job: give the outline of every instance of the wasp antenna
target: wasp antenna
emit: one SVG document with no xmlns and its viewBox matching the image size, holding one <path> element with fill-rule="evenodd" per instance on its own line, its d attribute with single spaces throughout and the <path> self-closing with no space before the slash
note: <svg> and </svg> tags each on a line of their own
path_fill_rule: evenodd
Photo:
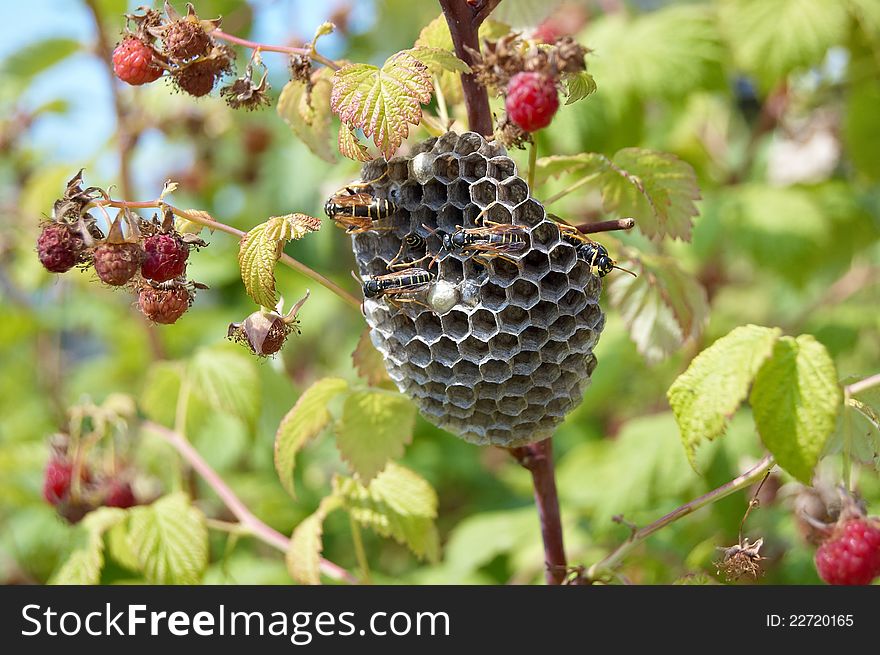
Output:
<svg viewBox="0 0 880 655">
<path fill-rule="evenodd" d="M 364 280 L 360 277 L 353 271 L 351 271 L 351 275 L 353 279 L 357 282 L 359 286 L 363 286 L 364 282 Z"/>
<path fill-rule="evenodd" d="M 628 269 L 615 265 L 613 265 L 613 268 L 623 271 L 631 275 L 635 278 L 639 277 L 636 273 Z"/>
</svg>

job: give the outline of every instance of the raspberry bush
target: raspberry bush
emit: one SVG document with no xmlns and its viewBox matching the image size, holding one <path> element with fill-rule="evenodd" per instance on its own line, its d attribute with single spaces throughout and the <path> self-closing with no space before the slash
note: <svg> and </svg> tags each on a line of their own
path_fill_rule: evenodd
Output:
<svg viewBox="0 0 880 655">
<path fill-rule="evenodd" d="M 794 21 L 783 3 L 707 1 L 617 13 L 612 2 L 587 12 L 572 2 L 526 26 L 504 0 L 377 1 L 371 26 L 340 9 L 328 23 L 290 26 L 283 44 L 259 43 L 250 12 L 215 16 L 211 4 L 150 6 L 116 17 L 87 2 L 95 31 L 36 43 L 9 57 L 0 135 L 4 219 L 0 224 L 1 369 L 7 383 L 0 394 L 0 505 L 16 540 L 0 539 L 7 582 L 230 582 L 671 583 L 678 580 L 786 584 L 868 584 L 878 576 L 878 429 L 876 303 L 880 179 L 875 146 L 879 35 L 866 2 L 820 3 Z M 77 82 L 75 95 L 59 84 L 57 101 L 37 106 L 26 90 L 51 67 Z M 83 100 L 109 103 L 105 112 L 67 112 Z M 103 78 L 76 62 L 94 55 L 106 69 Z"/>
</svg>

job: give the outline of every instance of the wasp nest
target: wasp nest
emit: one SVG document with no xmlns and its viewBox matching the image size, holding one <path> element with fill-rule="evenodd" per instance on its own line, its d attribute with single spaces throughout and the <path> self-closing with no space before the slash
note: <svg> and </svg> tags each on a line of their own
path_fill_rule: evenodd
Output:
<svg viewBox="0 0 880 655">
<path fill-rule="evenodd" d="M 372 195 L 395 202 L 398 212 L 377 224 L 380 229 L 353 234 L 353 248 L 362 277 L 383 275 L 401 251 L 408 260 L 439 253 L 442 247 L 439 233 L 453 234 L 457 228 L 482 227 L 475 219 L 520 226 L 526 234 L 527 246 L 516 254 L 482 260 L 453 252 L 445 254 L 435 265 L 436 281 L 418 302 L 394 303 L 385 298 L 365 299 L 364 311 L 374 345 L 383 354 L 389 375 L 429 421 L 473 443 L 513 447 L 549 438 L 568 412 L 580 403 L 597 361 L 593 351 L 605 322 L 599 303 L 601 281 L 591 273 L 589 264 L 578 258 L 574 247 L 562 240 L 556 223 L 548 219 L 544 207 L 530 195 L 529 188 L 502 147 L 474 133 L 449 133 L 421 144 L 412 156 L 370 161 L 362 169 L 362 180 L 372 183 Z M 418 253 L 418 239 L 404 240 L 413 233 L 426 239 Z"/>
</svg>

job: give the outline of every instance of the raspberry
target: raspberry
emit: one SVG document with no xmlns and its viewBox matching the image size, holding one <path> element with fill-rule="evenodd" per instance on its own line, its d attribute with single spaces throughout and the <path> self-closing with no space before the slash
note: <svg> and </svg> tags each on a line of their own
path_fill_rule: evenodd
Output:
<svg viewBox="0 0 880 655">
<path fill-rule="evenodd" d="M 110 484 L 103 504 L 108 507 L 128 508 L 138 504 L 130 484 L 126 482 L 113 481 Z"/>
<path fill-rule="evenodd" d="M 542 74 L 533 72 L 521 72 L 512 77 L 507 87 L 506 110 L 510 121 L 527 132 L 533 132 L 549 125 L 559 106 L 558 94 L 554 80 Z"/>
<path fill-rule="evenodd" d="M 193 20 L 181 19 L 171 24 L 163 36 L 164 51 L 171 57 L 178 60 L 187 60 L 206 55 L 210 52 L 212 45 L 211 39 L 198 22 Z"/>
<path fill-rule="evenodd" d="M 105 243 L 95 249 L 94 254 L 94 264 L 97 275 L 106 284 L 116 286 L 124 285 L 134 276 L 141 264 L 144 255 L 142 247 L 136 243 Z"/>
<path fill-rule="evenodd" d="M 869 585 L 872 580 L 880 575 L 880 523 L 863 518 L 849 519 L 838 525 L 833 534 L 817 551 L 815 561 L 818 573 L 825 582 L 832 585 Z"/>
<path fill-rule="evenodd" d="M 157 282 L 165 282 L 181 275 L 185 272 L 189 249 L 176 234 L 160 233 L 147 238 L 144 243 L 145 254 L 141 268 L 141 272 L 144 277 Z"/>
<path fill-rule="evenodd" d="M 50 223 L 44 227 L 37 240 L 37 250 L 40 261 L 45 268 L 51 272 L 58 273 L 64 273 L 80 262 L 84 251 L 84 242 L 82 237 L 76 229 L 65 223 Z"/>
<path fill-rule="evenodd" d="M 173 324 L 186 312 L 192 300 L 189 292 L 185 287 L 158 288 L 150 286 L 145 286 L 140 289 L 138 300 L 141 311 L 153 322 L 163 324 Z"/>
<path fill-rule="evenodd" d="M 197 62 L 188 66 L 175 75 L 175 80 L 179 88 L 191 95 L 195 97 L 200 97 L 208 94 L 213 88 L 217 80 L 224 70 L 218 68 L 217 62 L 210 60 L 206 60 Z"/>
<path fill-rule="evenodd" d="M 140 85 L 154 81 L 162 75 L 163 69 L 153 63 L 155 52 L 151 46 L 137 37 L 129 35 L 115 48 L 112 57 L 114 72 L 119 79 L 131 85 Z"/>
<path fill-rule="evenodd" d="M 48 503 L 54 506 L 59 505 L 69 494 L 72 477 L 72 472 L 73 468 L 71 463 L 52 458 L 49 462 L 46 467 L 44 474 L 43 496 Z"/>
</svg>

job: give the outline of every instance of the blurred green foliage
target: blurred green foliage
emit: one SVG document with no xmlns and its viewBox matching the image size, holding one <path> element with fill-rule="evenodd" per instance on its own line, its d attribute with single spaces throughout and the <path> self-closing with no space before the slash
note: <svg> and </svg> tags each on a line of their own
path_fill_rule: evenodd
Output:
<svg viewBox="0 0 880 655">
<path fill-rule="evenodd" d="M 635 145 L 673 153 L 695 167 L 702 195 L 692 242 L 650 242 L 638 233 L 619 236 L 621 245 L 646 254 L 670 257 L 705 289 L 710 307 L 707 329 L 671 357 L 649 366 L 638 352 L 621 318 L 612 311 L 596 352 L 599 363 L 582 405 L 570 415 L 555 437 L 559 486 L 570 562 L 590 565 L 628 536 L 628 528 L 611 520 L 616 514 L 641 525 L 738 475 L 762 454 L 748 406 L 737 411 L 723 438 L 699 450 L 697 473 L 690 467 L 664 392 L 698 352 L 740 324 L 778 326 L 787 334 L 812 334 L 829 350 L 842 379 L 876 374 L 880 360 L 880 158 L 880 13 L 872 1 L 721 0 L 667 5 L 643 14 L 633 2 L 604 15 L 593 2 L 579 40 L 595 50 L 587 60 L 599 90 L 587 99 L 561 109 L 551 127 L 537 135 L 541 154 L 613 153 Z M 286 535 L 315 510 L 344 464 L 330 439 L 316 439 L 298 455 L 294 478 L 297 500 L 288 497 L 273 468 L 273 439 L 280 420 L 312 382 L 328 375 L 356 381 L 351 356 L 363 329 L 363 319 L 331 293 L 283 266 L 277 269 L 277 289 L 289 301 L 313 292 L 301 315 L 303 328 L 274 360 L 249 360 L 245 350 L 222 345 L 229 322 L 241 320 L 255 308 L 243 291 L 236 264 L 238 243 L 222 234 L 210 236 L 211 247 L 193 255 L 189 276 L 209 286 L 183 320 L 171 327 L 148 327 L 125 292 L 102 288 L 89 273 L 53 277 L 42 270 L 32 247 L 41 222 L 68 178 L 85 165 L 87 184 L 120 184 L 90 172 L 101 160 L 46 163 L 49 154 L 29 146 L 28 133 L 47 113 L 67 111 L 65 97 L 36 108 L 21 107 L 17 97 L 39 74 L 90 44 L 82 42 L 51 38 L 15 54 L 2 64 L 0 119 L 0 487 L 0 578 L 5 582 L 47 582 L 85 532 L 63 523 L 41 497 L 42 472 L 49 453 L 46 438 L 65 427 L 65 409 L 87 398 L 99 403 L 112 393 L 130 393 L 150 416 L 174 424 L 181 369 L 189 366 L 195 384 L 210 385 L 210 369 L 236 367 L 238 389 L 213 389 L 188 408 L 185 428 L 192 442 L 259 518 Z M 156 197 L 165 178 L 181 182 L 174 204 L 203 210 L 243 231 L 271 216 L 297 211 L 319 216 L 325 196 L 358 174 L 355 162 L 326 163 L 308 152 L 274 111 L 236 114 L 215 98 L 195 102 L 156 86 L 119 90 L 145 140 L 162 144 L 149 160 L 135 158 L 140 172 L 159 186 L 137 189 L 140 200 Z M 465 583 L 535 582 L 541 579 L 543 558 L 528 474 L 503 451 L 470 446 L 418 418 L 402 463 L 428 480 L 437 491 L 441 557 L 439 565 L 421 563 L 396 542 L 363 532 L 376 582 Z M 670 583 L 693 572 L 715 575 L 716 547 L 734 544 L 748 497 L 739 493 L 659 532 L 624 562 L 625 577 L 640 583 Z M 811 547 L 801 538 L 791 505 L 799 484 L 777 472 L 745 532 L 765 539 L 766 583 L 816 583 Z M 375 63 L 412 44 L 438 10 L 433 3 L 376 0 L 374 25 L 346 37 L 344 58 Z M 215 495 L 194 476 L 181 476 L 174 453 L 153 435 L 132 433 L 121 437 L 133 454 L 138 494 L 149 498 L 185 486 L 208 516 L 229 519 Z M 207 582 L 290 583 L 282 555 L 253 540 L 211 531 Z M 286 252 L 349 289 L 353 261 L 348 242 L 339 230 L 326 228 L 286 247 Z M 324 524 L 324 556 L 351 570 L 357 567 L 348 521 L 336 512 Z M 584 189 L 551 206 L 573 223 L 602 215 L 599 195 Z M 202 15 L 230 14 L 223 28 L 246 37 L 251 19 L 240 3 L 198 2 Z M 859 468 L 854 480 L 876 513 L 880 504 L 880 482 L 872 469 Z M 125 581 L 133 576 L 111 550 L 102 582 Z M 106 2 L 105 23 L 113 35 L 120 26 L 118 3 Z M 839 480 L 840 458 L 828 457 L 819 474 Z M 260 403 L 209 402 L 251 393 Z M 535 193 L 547 198 L 565 185 L 552 180 Z M 285 64 L 266 55 L 270 68 Z"/>
</svg>

